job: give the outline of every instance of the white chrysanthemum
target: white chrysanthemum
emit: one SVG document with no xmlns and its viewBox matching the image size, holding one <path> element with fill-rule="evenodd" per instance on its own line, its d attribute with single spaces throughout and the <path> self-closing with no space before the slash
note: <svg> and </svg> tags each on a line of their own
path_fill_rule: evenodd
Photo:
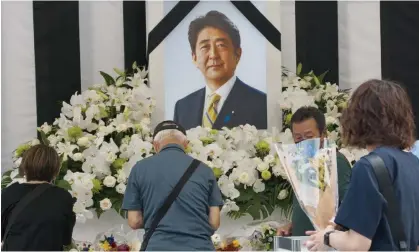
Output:
<svg viewBox="0 0 419 252">
<path fill-rule="evenodd" d="M 47 134 L 52 130 L 52 126 L 48 125 L 49 124 L 45 122 L 44 124 L 39 127 L 39 129 L 45 133 L 46 134 Z"/>
<path fill-rule="evenodd" d="M 261 172 L 269 169 L 269 164 L 265 162 L 263 162 L 257 165 L 257 170 L 259 170 Z"/>
<path fill-rule="evenodd" d="M 238 179 L 240 183 L 244 184 L 248 184 L 250 180 L 250 178 L 249 173 L 244 171 L 245 172 L 241 172 Z"/>
<path fill-rule="evenodd" d="M 272 172 L 274 175 L 274 176 L 278 177 L 282 177 L 283 179 L 287 179 L 287 175 L 283 167 L 279 161 L 275 166 L 272 167 Z"/>
<path fill-rule="evenodd" d="M 111 201 L 107 198 L 104 199 L 99 202 L 100 204 L 100 208 L 105 211 L 111 209 L 112 205 Z"/>
<path fill-rule="evenodd" d="M 84 158 L 83 154 L 78 152 L 79 153 L 76 153 L 72 154 L 71 158 L 75 161 L 82 161 Z"/>
<path fill-rule="evenodd" d="M 84 137 L 86 136 L 82 137 L 77 140 L 77 144 L 81 147 L 88 147 L 90 145 L 90 141 L 89 141 L 88 137 Z"/>
<path fill-rule="evenodd" d="M 116 154 L 112 152 L 109 152 L 107 153 L 105 158 L 106 162 L 111 163 L 112 163 L 117 159 L 117 155 Z"/>
<path fill-rule="evenodd" d="M 299 83 L 301 88 L 309 88 L 311 85 L 312 84 L 308 81 L 304 79 L 301 79 Z"/>
<path fill-rule="evenodd" d="M 273 165 L 275 163 L 275 159 L 274 155 L 268 154 L 270 155 L 265 156 L 264 161 L 266 163 L 270 165 Z M 273 149 L 272 147 L 271 149 Z"/>
<path fill-rule="evenodd" d="M 206 155 L 207 155 L 212 158 L 216 158 L 220 156 L 222 154 L 223 150 L 219 145 L 215 143 L 211 143 L 213 144 L 210 144 L 205 147 L 206 149 Z"/>
<path fill-rule="evenodd" d="M 53 146 L 52 147 L 56 145 L 60 140 L 56 135 L 51 135 L 47 137 L 47 139 L 49 142 L 49 146 Z"/>
</svg>

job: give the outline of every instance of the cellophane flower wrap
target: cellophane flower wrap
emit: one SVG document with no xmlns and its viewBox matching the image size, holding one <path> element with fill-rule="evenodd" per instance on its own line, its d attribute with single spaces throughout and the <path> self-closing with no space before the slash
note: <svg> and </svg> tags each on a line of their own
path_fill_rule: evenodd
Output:
<svg viewBox="0 0 419 252">
<path fill-rule="evenodd" d="M 125 233 L 123 225 L 121 225 L 108 230 L 108 231 L 100 233 L 96 236 L 93 246 L 94 251 L 139 251 L 141 245 L 141 241 L 139 239 L 139 234 L 137 230 L 132 230 Z"/>
<path fill-rule="evenodd" d="M 337 169 L 336 152 L 336 143 L 327 139 L 309 139 L 296 144 L 287 144 L 277 143 L 276 146 L 279 158 L 285 170 L 294 192 L 295 196 L 303 210 L 309 218 L 316 230 L 323 229 L 327 227 L 333 219 L 337 211 L 339 195 L 338 194 Z"/>
</svg>

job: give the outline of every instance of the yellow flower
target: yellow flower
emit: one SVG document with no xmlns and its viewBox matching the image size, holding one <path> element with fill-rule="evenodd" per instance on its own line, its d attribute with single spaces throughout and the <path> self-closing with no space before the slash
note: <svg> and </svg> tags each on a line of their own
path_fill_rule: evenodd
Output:
<svg viewBox="0 0 419 252">
<path fill-rule="evenodd" d="M 104 251 L 110 251 L 112 248 L 110 244 L 109 245 L 108 241 L 106 241 L 100 246 L 102 247 Z"/>
<path fill-rule="evenodd" d="M 240 244 L 238 240 L 233 240 L 232 244 L 233 246 L 233 247 L 237 248 L 241 245 Z"/>
</svg>

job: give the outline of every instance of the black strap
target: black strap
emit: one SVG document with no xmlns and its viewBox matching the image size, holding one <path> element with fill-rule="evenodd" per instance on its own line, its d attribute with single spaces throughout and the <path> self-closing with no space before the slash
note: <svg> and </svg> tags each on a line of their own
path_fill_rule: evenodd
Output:
<svg viewBox="0 0 419 252">
<path fill-rule="evenodd" d="M 157 212 L 155 217 L 154 218 L 149 230 L 148 231 L 145 235 L 141 247 L 140 251 L 145 251 L 146 248 L 150 239 L 157 227 L 162 218 L 163 218 L 171 206 L 178 196 L 180 192 L 184 186 L 199 165 L 201 161 L 194 159 L 190 165 L 176 185 L 164 202 L 163 204 Z"/>
<path fill-rule="evenodd" d="M 5 242 L 12 226 L 23 209 L 25 209 L 29 204 L 30 203 L 44 192 L 49 188 L 51 187 L 51 185 L 46 183 L 38 185 L 34 190 L 33 190 L 25 195 L 17 204 L 12 211 L 9 218 L 8 217 L 8 222 L 3 238 L 3 243 Z"/>
<path fill-rule="evenodd" d="M 383 160 L 377 154 L 371 153 L 370 155 L 366 156 L 366 158 L 372 166 L 377 179 L 380 191 L 387 202 L 387 211 L 386 213 L 393 238 L 395 242 L 399 247 L 400 251 L 407 251 L 407 241 L 405 235 L 398 202 L 396 199 L 394 189 L 391 181 L 390 176 Z"/>
</svg>

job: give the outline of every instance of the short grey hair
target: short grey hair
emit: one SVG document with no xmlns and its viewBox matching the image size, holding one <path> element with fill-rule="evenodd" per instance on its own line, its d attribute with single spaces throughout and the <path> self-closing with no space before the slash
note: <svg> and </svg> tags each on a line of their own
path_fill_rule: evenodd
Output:
<svg viewBox="0 0 419 252">
<path fill-rule="evenodd" d="M 187 139 L 187 137 L 180 131 L 176 129 L 165 129 L 167 130 L 163 130 L 156 134 L 155 138 L 154 136 L 154 141 L 159 142 L 163 140 L 168 137 L 175 138 L 180 141 L 186 141 Z"/>
</svg>

